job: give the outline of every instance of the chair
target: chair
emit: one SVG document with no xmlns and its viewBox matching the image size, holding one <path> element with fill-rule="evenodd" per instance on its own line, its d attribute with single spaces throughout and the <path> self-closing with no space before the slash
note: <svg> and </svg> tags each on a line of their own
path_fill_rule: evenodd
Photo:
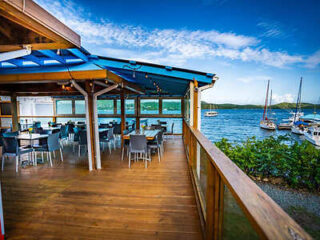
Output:
<svg viewBox="0 0 320 240">
<path fill-rule="evenodd" d="M 47 140 L 47 143 L 42 145 L 38 147 L 34 147 L 35 153 L 35 157 L 37 160 L 37 152 L 47 152 L 47 156 L 49 156 L 49 161 L 51 168 L 52 166 L 52 160 L 51 153 L 53 153 L 55 158 L 55 151 L 59 150 L 60 152 L 61 161 L 63 161 L 63 155 L 61 146 L 59 140 L 59 134 L 61 133 L 53 133 L 55 134 L 50 134 L 46 140 Z M 43 156 L 42 157 L 43 159 Z"/>
<path fill-rule="evenodd" d="M 19 135 L 19 132 L 17 131 L 15 132 L 5 132 L 2 134 L 4 138 L 9 137 L 15 137 Z"/>
<path fill-rule="evenodd" d="M 121 124 L 117 123 L 116 122 L 113 126 L 114 130 L 113 129 L 113 133 L 120 141 L 121 139 Z"/>
<path fill-rule="evenodd" d="M 113 142 L 114 148 L 115 149 L 116 147 L 115 140 L 113 132 L 113 128 L 109 128 L 108 130 L 101 133 L 100 134 L 100 143 L 104 144 L 103 145 L 103 152 L 105 149 L 104 145 L 107 144 L 108 144 L 109 148 L 110 155 L 111 153 L 111 142 Z"/>
<path fill-rule="evenodd" d="M 68 141 L 68 131 L 69 125 L 62 125 L 60 129 L 60 136 L 59 134 L 60 140 L 60 142 L 62 149 L 64 145 L 63 144 Z"/>
<path fill-rule="evenodd" d="M 29 148 L 25 148 L 19 147 L 18 141 L 15 137 L 11 136 L 12 137 L 3 137 L 2 160 L 2 172 L 4 168 L 5 158 L 11 157 L 15 157 L 16 159 L 16 172 L 18 172 L 19 164 L 20 161 L 21 163 L 21 155 L 29 153 L 29 162 L 32 158 L 33 149 Z"/>
<path fill-rule="evenodd" d="M 37 121 L 38 122 L 34 122 L 33 127 L 34 129 L 41 128 L 41 122 Z"/>
<path fill-rule="evenodd" d="M 161 159 L 161 144 L 159 136 L 160 133 L 161 135 L 161 132 L 155 136 L 155 140 L 151 142 L 149 142 L 147 143 L 148 147 L 151 151 L 153 150 L 157 150 L 158 156 L 158 160 L 160 163 Z"/>
<path fill-rule="evenodd" d="M 81 130 L 80 132 L 79 130 L 78 137 L 79 135 L 78 150 L 78 155 L 80 158 L 81 154 L 81 146 L 84 146 L 86 151 L 87 149 L 87 132 L 85 130 Z"/>
<path fill-rule="evenodd" d="M 171 127 L 170 131 L 165 132 L 165 135 L 173 135 L 174 133 L 174 121 L 171 125 Z"/>
<path fill-rule="evenodd" d="M 152 160 L 148 158 L 148 150 L 146 136 L 144 135 L 132 135 L 130 136 L 129 153 L 129 168 L 131 168 L 131 155 L 134 154 L 135 156 L 135 160 L 138 160 L 138 156 L 141 155 L 142 158 L 145 162 L 145 168 L 147 168 L 147 161 L 148 161 Z"/>
<path fill-rule="evenodd" d="M 75 152 L 75 145 L 78 145 L 79 143 L 79 135 L 80 129 L 76 127 L 74 127 L 72 131 L 73 131 L 73 139 L 72 144 L 73 148 L 73 152 Z"/>
</svg>

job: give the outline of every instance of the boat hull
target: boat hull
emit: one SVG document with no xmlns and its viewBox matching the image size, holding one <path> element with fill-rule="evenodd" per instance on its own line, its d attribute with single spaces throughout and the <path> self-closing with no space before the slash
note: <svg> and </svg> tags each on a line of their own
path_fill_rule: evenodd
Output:
<svg viewBox="0 0 320 240">
<path fill-rule="evenodd" d="M 301 129 L 297 127 L 293 127 L 295 126 L 291 127 L 291 132 L 298 135 L 304 135 L 306 131 Z"/>
<path fill-rule="evenodd" d="M 320 146 L 320 137 L 312 137 L 310 134 L 306 133 L 305 134 L 305 139 L 311 143 L 316 146 Z"/>
<path fill-rule="evenodd" d="M 218 115 L 218 112 L 206 112 L 205 115 L 205 117 L 214 117 Z"/>
<path fill-rule="evenodd" d="M 276 130 L 276 125 L 272 122 L 266 122 L 262 121 L 261 123 L 260 121 L 260 128 L 267 130 Z"/>
</svg>

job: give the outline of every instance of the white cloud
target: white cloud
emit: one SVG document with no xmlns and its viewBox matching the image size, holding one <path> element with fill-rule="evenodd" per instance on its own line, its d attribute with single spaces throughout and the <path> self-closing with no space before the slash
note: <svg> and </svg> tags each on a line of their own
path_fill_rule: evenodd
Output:
<svg viewBox="0 0 320 240">
<path fill-rule="evenodd" d="M 261 34 L 262 37 L 277 38 L 284 38 L 287 36 L 281 28 L 279 23 L 277 22 L 271 22 L 263 21 L 265 22 L 260 22 L 256 25 L 259 27 L 263 29 L 264 30 L 263 34 Z"/>
<path fill-rule="evenodd" d="M 273 94 L 272 98 L 273 104 L 281 103 L 284 102 L 288 102 L 292 103 L 294 100 L 294 96 L 292 94 L 288 93 L 283 95 Z"/>
<path fill-rule="evenodd" d="M 113 55 L 117 57 L 142 59 L 146 61 L 176 65 L 183 65 L 188 59 L 206 59 L 214 57 L 220 57 L 233 60 L 240 60 L 246 62 L 255 62 L 261 64 L 282 68 L 295 64 L 300 64 L 306 61 L 303 56 L 295 55 L 291 55 L 285 52 L 275 51 L 259 47 L 260 40 L 251 36 L 240 35 L 235 33 L 229 32 L 222 33 L 214 30 L 206 31 L 199 30 L 193 31 L 184 29 L 180 30 L 172 29 L 147 29 L 143 27 L 125 24 L 116 24 L 111 22 L 107 19 L 93 19 L 89 13 L 71 1 L 59 0 L 51 1 L 41 0 L 37 0 L 37 2 L 72 29 L 81 35 L 83 44 L 88 50 L 94 54 L 103 55 Z M 315 56 L 308 58 L 306 63 L 308 67 L 315 67 L 319 61 L 319 54 Z M 276 35 L 275 31 L 270 29 L 269 36 Z M 267 27 L 262 22 L 261 27 Z M 119 53 L 119 56 L 114 53 Z"/>
<path fill-rule="evenodd" d="M 317 67 L 320 63 L 320 50 L 319 50 L 312 55 L 308 57 L 305 61 L 305 66 L 308 68 L 313 68 Z"/>
</svg>

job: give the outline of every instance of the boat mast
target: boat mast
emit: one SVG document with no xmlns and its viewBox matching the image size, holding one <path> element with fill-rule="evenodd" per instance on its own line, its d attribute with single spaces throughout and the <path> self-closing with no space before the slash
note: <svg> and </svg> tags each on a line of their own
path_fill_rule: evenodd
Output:
<svg viewBox="0 0 320 240">
<path fill-rule="evenodd" d="M 270 96 L 269 109 L 270 114 L 271 114 L 271 110 L 273 109 L 271 109 L 272 99 L 272 90 L 271 88 Z"/>
<path fill-rule="evenodd" d="M 263 115 L 263 119 L 264 121 L 267 114 L 267 108 L 268 100 L 269 86 L 270 80 L 268 80 L 267 90 L 266 95 L 265 103 Z"/>
<path fill-rule="evenodd" d="M 296 119 L 298 111 L 301 112 L 301 94 L 302 82 L 302 78 L 301 76 L 300 82 L 298 95 L 297 99 L 296 108 L 294 119 L 295 122 L 296 120 Z"/>
</svg>

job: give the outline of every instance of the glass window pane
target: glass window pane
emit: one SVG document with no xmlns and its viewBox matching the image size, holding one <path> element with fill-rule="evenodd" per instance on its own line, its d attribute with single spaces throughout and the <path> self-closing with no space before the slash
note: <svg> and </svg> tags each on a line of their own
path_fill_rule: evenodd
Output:
<svg viewBox="0 0 320 240">
<path fill-rule="evenodd" d="M 56 111 L 58 115 L 61 114 L 72 114 L 72 100 L 57 100 L 56 103 Z"/>
<path fill-rule="evenodd" d="M 80 122 L 86 122 L 86 118 L 72 118 L 66 117 L 68 118 L 57 117 L 56 120 L 57 123 L 60 123 L 65 124 L 70 121 L 75 123 Z"/>
<path fill-rule="evenodd" d="M 135 100 L 133 99 L 125 99 L 125 113 L 128 114 L 135 114 Z M 121 101 L 119 100 L 117 100 L 117 114 L 121 114 Z"/>
<path fill-rule="evenodd" d="M 250 223 L 248 219 L 242 210 L 239 206 L 229 189 L 224 184 L 223 211 L 223 226 L 222 233 L 223 239 L 259 239 L 258 235 Z"/>
<path fill-rule="evenodd" d="M 125 110 L 126 114 L 135 114 L 135 100 L 133 99 L 126 99 L 125 102 Z"/>
<path fill-rule="evenodd" d="M 97 103 L 98 114 L 113 114 L 114 112 L 114 101 L 111 99 L 107 99 L 109 100 L 98 100 Z"/>
<path fill-rule="evenodd" d="M 159 100 L 157 99 L 141 99 L 140 102 L 140 108 L 141 114 L 159 114 Z"/>
<path fill-rule="evenodd" d="M 181 114 L 181 100 L 179 99 L 163 99 L 162 102 L 162 113 L 165 114 Z"/>
<path fill-rule="evenodd" d="M 35 106 L 35 116 L 53 116 L 53 103 L 36 103 Z"/>
<path fill-rule="evenodd" d="M 83 100 L 76 100 L 75 103 L 75 114 L 85 114 L 85 101 Z"/>
<path fill-rule="evenodd" d="M 172 132 L 175 134 L 182 134 L 182 118 L 140 118 L 140 128 L 142 128 L 144 126 L 150 126 L 153 124 L 159 124 L 159 121 L 163 122 L 162 126 L 164 126 L 166 127 L 165 131 L 170 133 Z M 166 124 L 164 124 L 165 121 Z"/>
</svg>

